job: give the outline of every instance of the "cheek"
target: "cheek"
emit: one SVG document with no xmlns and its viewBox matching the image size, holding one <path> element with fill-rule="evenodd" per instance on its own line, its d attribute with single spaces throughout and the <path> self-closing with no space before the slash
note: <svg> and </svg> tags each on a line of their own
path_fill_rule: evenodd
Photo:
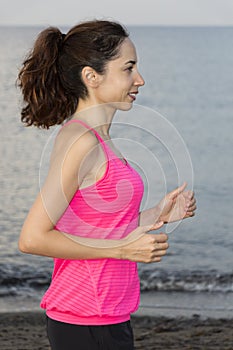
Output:
<svg viewBox="0 0 233 350">
<path fill-rule="evenodd" d="M 118 96 L 124 94 L 124 91 L 127 90 L 126 86 L 122 83 L 124 82 L 118 79 L 114 79 L 110 81 L 109 81 L 107 85 L 104 86 L 103 93 L 105 93 L 105 96 Z"/>
<path fill-rule="evenodd" d="M 101 99 L 102 100 L 106 100 L 104 101 L 110 100 L 114 100 L 125 99 L 125 98 L 129 91 L 131 85 L 132 85 L 131 81 L 128 77 L 122 76 L 119 73 L 118 76 L 110 77 L 112 78 L 107 80 L 100 86 L 98 94 Z"/>
</svg>

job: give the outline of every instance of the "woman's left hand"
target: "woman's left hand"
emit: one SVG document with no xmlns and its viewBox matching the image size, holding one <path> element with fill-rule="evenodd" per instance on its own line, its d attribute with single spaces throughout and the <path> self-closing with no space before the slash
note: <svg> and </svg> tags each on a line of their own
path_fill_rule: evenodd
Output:
<svg viewBox="0 0 233 350">
<path fill-rule="evenodd" d="M 184 183 L 184 184 L 166 195 L 159 203 L 157 207 L 160 213 L 159 216 L 159 221 L 164 221 L 162 222 L 167 223 L 182 220 L 182 219 L 191 217 L 195 215 L 196 205 L 196 200 L 193 191 L 184 191 L 188 183 Z"/>
</svg>

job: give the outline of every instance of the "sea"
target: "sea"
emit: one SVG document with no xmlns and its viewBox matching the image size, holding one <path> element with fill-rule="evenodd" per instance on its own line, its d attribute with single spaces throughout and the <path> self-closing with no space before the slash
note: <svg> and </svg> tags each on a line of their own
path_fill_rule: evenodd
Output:
<svg viewBox="0 0 233 350">
<path fill-rule="evenodd" d="M 141 87 L 133 108 L 127 112 L 117 112 L 111 130 L 113 140 L 122 153 L 142 175 L 145 185 L 145 192 L 142 203 L 142 210 L 153 206 L 167 193 L 186 181 L 188 190 L 194 190 L 197 203 L 196 216 L 176 223 L 163 226 L 160 231 L 169 234 L 169 250 L 160 263 L 138 264 L 141 287 L 141 301 L 138 315 L 148 315 L 218 317 L 233 317 L 233 130 L 233 27 L 190 27 L 128 26 L 130 36 L 137 49 L 139 71 L 145 79 L 145 86 Z M 41 297 L 49 286 L 53 265 L 51 258 L 23 254 L 19 252 L 17 244 L 22 225 L 47 173 L 50 152 L 59 127 L 54 127 L 49 130 L 40 130 L 33 127 L 27 128 L 20 122 L 21 95 L 16 83 L 18 72 L 25 57 L 42 27 L 1 27 L 0 28 L 0 91 L 1 155 L 0 268 L 0 312 L 38 310 Z M 66 33 L 67 27 L 59 27 Z"/>
</svg>

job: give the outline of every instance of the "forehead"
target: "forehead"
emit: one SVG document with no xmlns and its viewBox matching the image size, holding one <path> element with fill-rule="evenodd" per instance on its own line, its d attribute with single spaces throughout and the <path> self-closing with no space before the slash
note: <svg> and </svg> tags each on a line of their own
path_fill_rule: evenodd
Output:
<svg viewBox="0 0 233 350">
<path fill-rule="evenodd" d="M 122 62 L 132 60 L 137 61 L 137 58 L 136 49 L 132 41 L 128 38 L 126 38 L 122 43 L 120 47 L 119 54 L 117 60 L 122 61 Z"/>
</svg>

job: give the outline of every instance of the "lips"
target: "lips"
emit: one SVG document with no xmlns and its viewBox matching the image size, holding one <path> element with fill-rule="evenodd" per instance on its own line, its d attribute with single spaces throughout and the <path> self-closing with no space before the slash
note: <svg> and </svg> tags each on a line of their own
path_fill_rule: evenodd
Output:
<svg viewBox="0 0 233 350">
<path fill-rule="evenodd" d="M 132 101 L 136 100 L 136 94 L 139 92 L 130 92 L 128 95 L 134 100 Z"/>
</svg>

